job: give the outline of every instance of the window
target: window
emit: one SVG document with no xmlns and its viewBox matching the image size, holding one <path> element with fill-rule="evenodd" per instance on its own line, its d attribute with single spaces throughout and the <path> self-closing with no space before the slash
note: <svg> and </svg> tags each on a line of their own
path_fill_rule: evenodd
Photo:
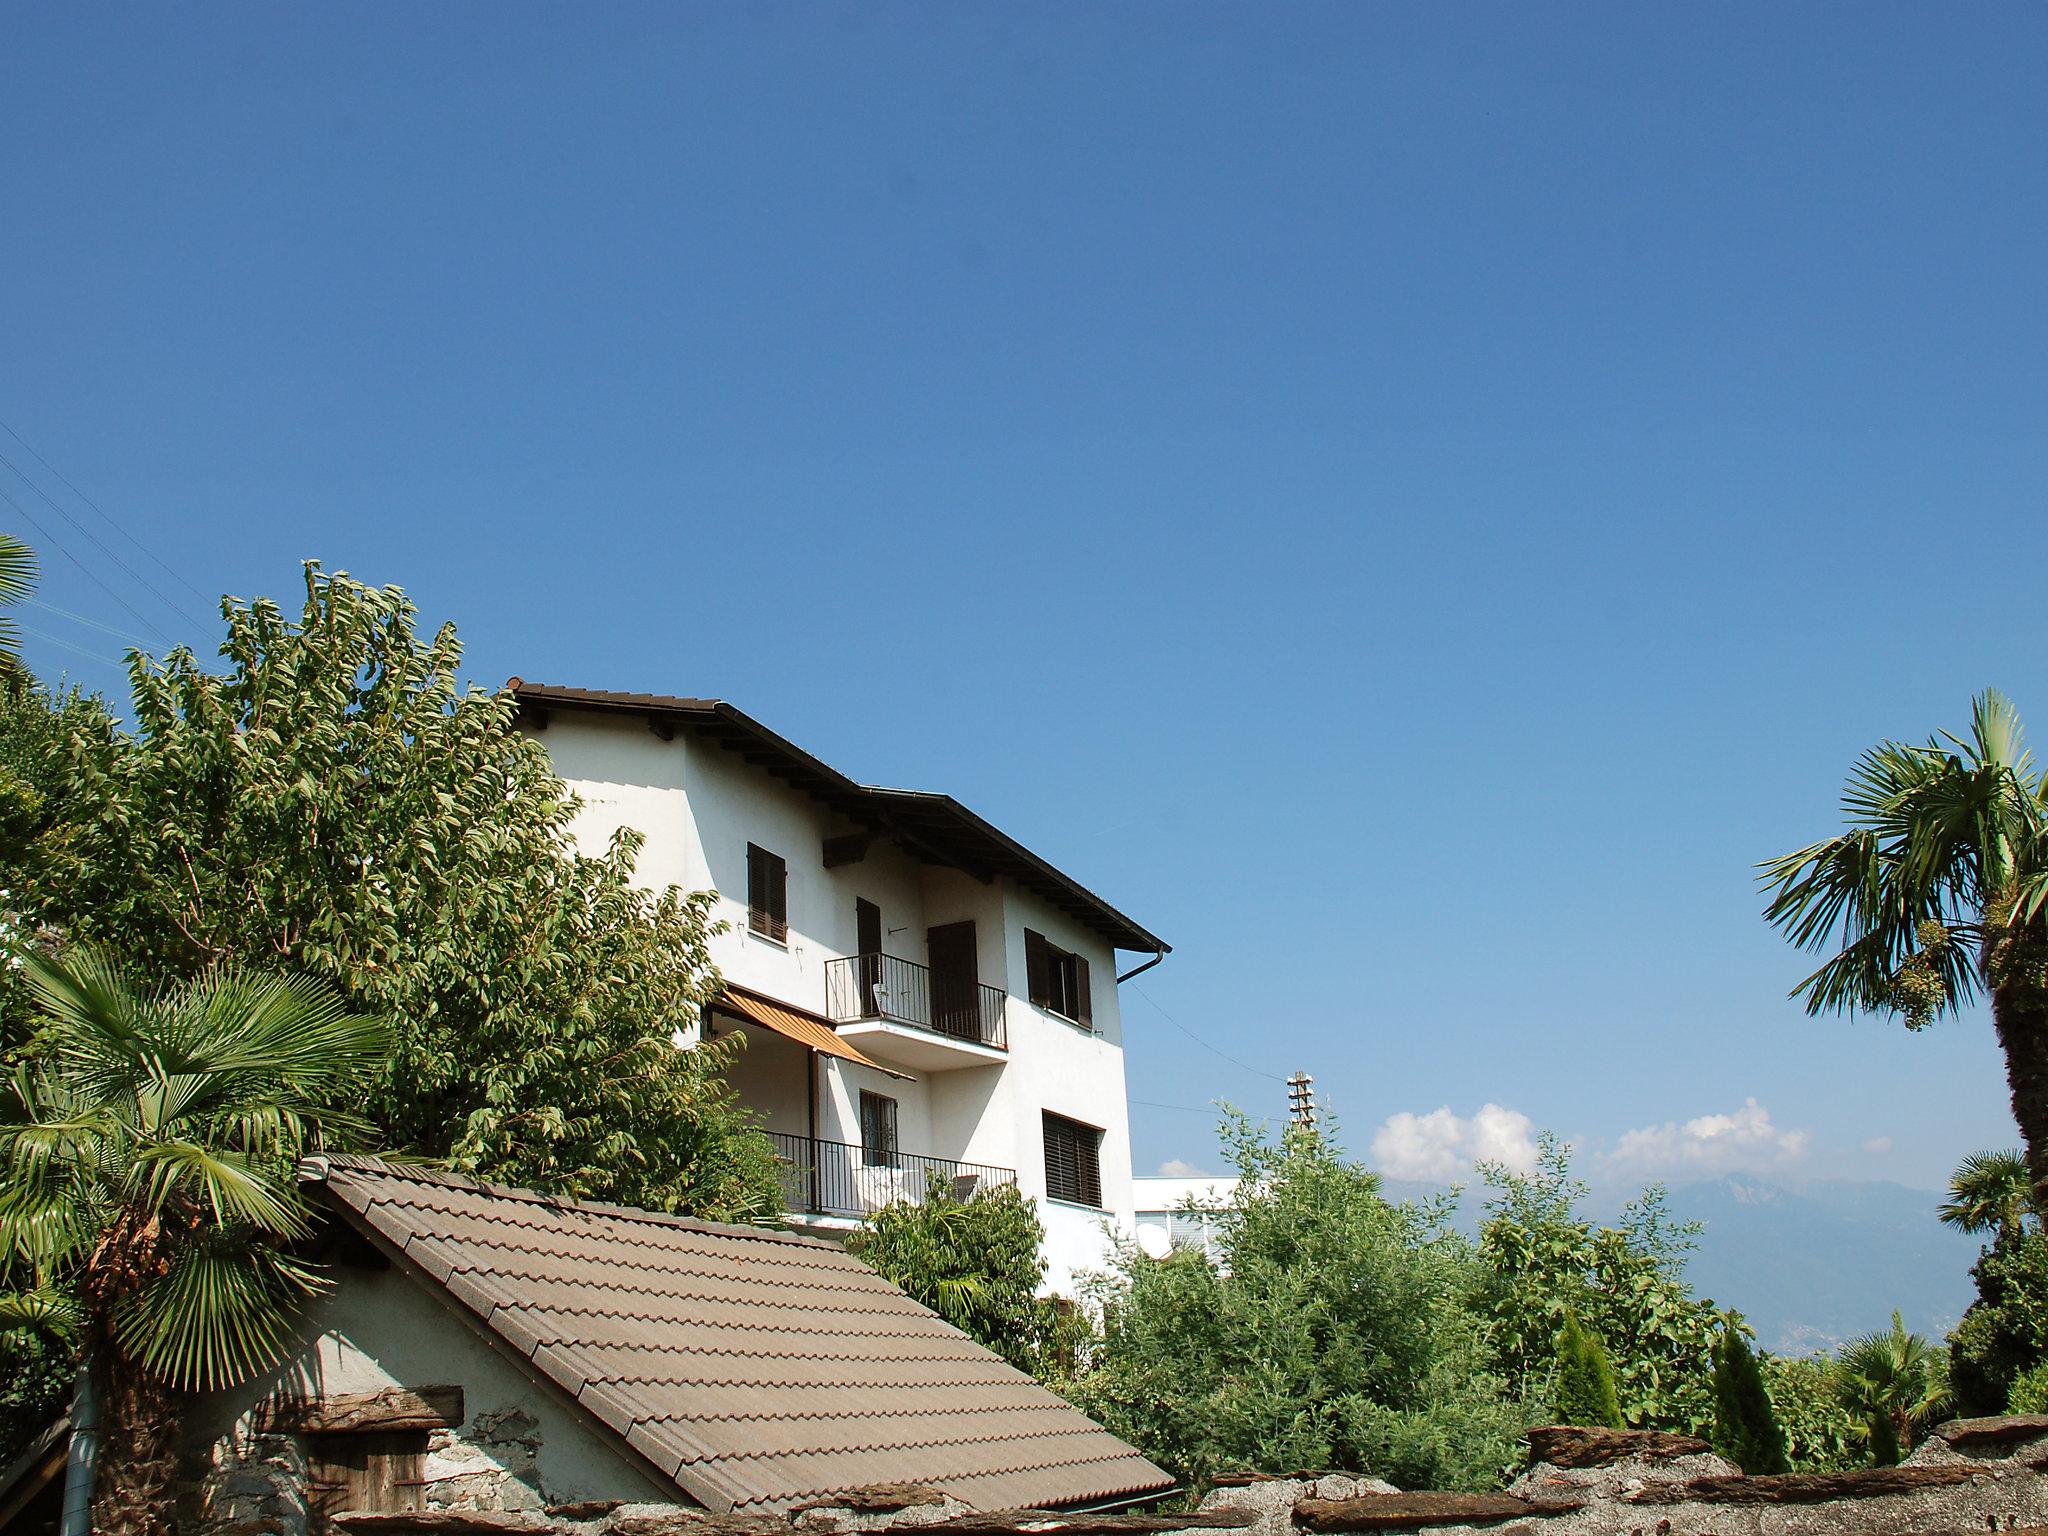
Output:
<svg viewBox="0 0 2048 1536">
<path fill-rule="evenodd" d="M 895 1167 L 898 1161 L 897 1101 L 890 1097 L 862 1090 L 859 1097 L 859 1103 L 863 1158 L 869 1166 Z"/>
<path fill-rule="evenodd" d="M 1050 1198 L 1101 1208 L 1102 1204 L 1099 1153 L 1102 1130 L 1046 1111 L 1042 1112 L 1047 1188 Z"/>
<path fill-rule="evenodd" d="M 1084 956 L 1054 946 L 1042 934 L 1026 929 L 1025 940 L 1028 996 L 1032 1003 L 1092 1029 L 1092 1013 L 1088 962 Z"/>
<path fill-rule="evenodd" d="M 780 941 L 787 939 L 787 865 L 781 857 L 750 843 L 747 852 L 748 907 L 748 926 L 752 932 Z"/>
<path fill-rule="evenodd" d="M 362 1433 L 319 1433 L 306 1436 L 308 1504 L 316 1519 L 342 1511 L 402 1512 L 422 1509 L 422 1466 L 428 1449 L 428 1433 L 424 1430 Z"/>
</svg>

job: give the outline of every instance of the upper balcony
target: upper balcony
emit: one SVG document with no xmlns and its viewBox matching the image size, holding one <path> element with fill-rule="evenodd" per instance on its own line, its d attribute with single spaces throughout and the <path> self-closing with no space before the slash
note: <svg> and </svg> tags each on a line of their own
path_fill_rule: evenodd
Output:
<svg viewBox="0 0 2048 1536">
<path fill-rule="evenodd" d="M 825 967 L 828 1015 L 840 1035 L 876 1060 L 929 1072 L 1002 1063 L 1007 1057 L 1006 993 L 967 976 L 948 974 L 889 955 L 867 954 L 828 961 Z"/>
</svg>

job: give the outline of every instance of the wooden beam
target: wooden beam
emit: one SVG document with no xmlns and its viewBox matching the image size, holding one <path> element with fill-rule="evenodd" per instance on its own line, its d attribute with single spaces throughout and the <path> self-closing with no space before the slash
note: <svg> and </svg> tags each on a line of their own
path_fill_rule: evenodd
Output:
<svg viewBox="0 0 2048 1536">
<path fill-rule="evenodd" d="M 866 833 L 860 833 L 825 838 L 823 845 L 823 868 L 830 869 L 863 861 L 866 857 L 871 839 Z"/>
<path fill-rule="evenodd" d="M 647 718 L 648 726 L 652 734 L 665 743 L 674 741 L 675 727 L 673 720 L 668 717 L 651 713 Z"/>
<path fill-rule="evenodd" d="M 314 1398 L 272 1398 L 257 1405 L 254 1426 L 258 1433 L 336 1434 L 426 1430 L 459 1427 L 464 1421 L 464 1392 L 459 1385 L 436 1385 L 412 1389 L 393 1388 L 369 1393 L 333 1393 Z"/>
</svg>

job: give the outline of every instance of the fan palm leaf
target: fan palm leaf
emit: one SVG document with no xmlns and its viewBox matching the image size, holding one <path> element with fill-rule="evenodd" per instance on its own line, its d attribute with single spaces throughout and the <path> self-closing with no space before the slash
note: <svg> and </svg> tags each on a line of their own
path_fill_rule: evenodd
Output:
<svg viewBox="0 0 2048 1536">
<path fill-rule="evenodd" d="M 37 573 L 35 558 L 29 546 L 15 536 L 0 533 L 0 605 L 11 604 L 28 596 L 33 590 Z M 18 656 L 19 631 L 10 617 L 0 611 L 0 658 L 12 663 Z"/>
<path fill-rule="evenodd" d="M 1971 1153 L 1957 1166 L 1949 1181 L 1949 1198 L 1938 1208 L 1941 1221 L 1969 1234 L 1995 1230 L 2003 1236 L 2015 1235 L 2022 1229 L 2026 1215 L 2034 1213 L 2032 1190 L 2025 1160 L 2017 1150 Z"/>
</svg>

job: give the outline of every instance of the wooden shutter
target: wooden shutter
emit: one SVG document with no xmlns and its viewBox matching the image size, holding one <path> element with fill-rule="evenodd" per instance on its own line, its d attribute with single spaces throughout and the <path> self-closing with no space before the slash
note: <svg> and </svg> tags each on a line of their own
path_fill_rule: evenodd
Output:
<svg viewBox="0 0 2048 1536">
<path fill-rule="evenodd" d="M 1028 1000 L 1035 1006 L 1051 1007 L 1052 982 L 1050 946 L 1040 933 L 1026 929 L 1025 940 Z"/>
<path fill-rule="evenodd" d="M 968 1040 L 980 1040 L 985 1036 L 979 1009 L 978 948 L 975 923 L 970 919 L 929 928 L 927 938 L 932 1015 L 930 1025 L 939 1031 Z"/>
<path fill-rule="evenodd" d="M 787 938 L 787 866 L 781 857 L 750 843 L 748 847 L 748 891 L 749 927 L 753 931 L 778 940 Z"/>
<path fill-rule="evenodd" d="M 1100 1208 L 1102 1204 L 1099 1158 L 1100 1130 L 1047 1111 L 1042 1111 L 1047 1188 L 1049 1197 Z"/>
<path fill-rule="evenodd" d="M 308 1502 L 318 1527 L 326 1527 L 325 1516 L 347 1510 L 374 1512 L 409 1512 L 423 1509 L 422 1465 L 427 1451 L 428 1434 L 423 1430 L 377 1433 L 315 1434 L 306 1436 Z"/>
<path fill-rule="evenodd" d="M 860 1112 L 864 1161 L 871 1166 L 895 1166 L 897 1162 L 898 1136 L 898 1102 L 893 1098 L 863 1090 L 860 1094 Z"/>
<path fill-rule="evenodd" d="M 1092 1028 L 1092 1006 L 1089 964 L 1085 957 L 1077 953 L 1071 956 L 1074 980 L 1074 995 L 1075 1010 L 1073 1017 L 1080 1023 Z"/>
</svg>

